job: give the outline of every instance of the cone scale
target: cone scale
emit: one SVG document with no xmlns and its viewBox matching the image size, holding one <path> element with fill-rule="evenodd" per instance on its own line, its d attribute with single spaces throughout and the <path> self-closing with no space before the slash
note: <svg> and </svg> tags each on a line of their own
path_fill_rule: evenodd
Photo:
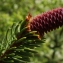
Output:
<svg viewBox="0 0 63 63">
<path fill-rule="evenodd" d="M 41 37 L 44 33 L 45 32 L 46 33 L 53 30 L 54 29 L 58 28 L 60 25 L 60 28 L 63 24 L 63 8 L 56 8 L 58 9 L 54 9 L 44 13 L 38 15 L 31 19 L 29 25 L 29 29 L 32 31 L 37 31 L 40 35 Z"/>
</svg>

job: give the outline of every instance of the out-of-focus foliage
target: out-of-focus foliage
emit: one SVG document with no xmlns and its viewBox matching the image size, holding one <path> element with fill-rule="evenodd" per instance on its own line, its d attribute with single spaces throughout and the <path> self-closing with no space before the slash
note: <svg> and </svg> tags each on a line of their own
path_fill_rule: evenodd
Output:
<svg viewBox="0 0 63 63">
<path fill-rule="evenodd" d="M 43 12 L 50 10 L 54 8 L 61 7 L 63 7 L 63 0 L 0 0 L 0 44 L 2 40 L 5 35 L 6 31 L 13 23 L 14 22 L 15 22 L 25 19 L 26 15 L 30 12 L 32 15 L 33 16 L 34 16 Z M 40 52 L 39 53 L 40 55 L 37 54 L 35 57 L 31 58 L 32 63 L 63 63 L 63 44 L 62 46 L 63 40 L 63 28 L 59 28 L 59 29 L 53 31 L 46 34 L 45 33 L 46 42 L 44 44 L 43 43 L 41 47 L 36 50 Z"/>
</svg>

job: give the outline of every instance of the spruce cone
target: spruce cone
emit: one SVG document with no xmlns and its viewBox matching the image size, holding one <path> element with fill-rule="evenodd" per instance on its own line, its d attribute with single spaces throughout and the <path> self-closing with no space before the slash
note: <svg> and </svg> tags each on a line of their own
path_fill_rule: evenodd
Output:
<svg viewBox="0 0 63 63">
<path fill-rule="evenodd" d="M 45 32 L 46 33 L 54 29 L 58 28 L 58 27 L 63 25 L 63 8 L 56 8 L 58 9 L 54 9 L 50 11 L 43 13 L 39 15 L 38 15 L 30 20 L 31 22 L 29 24 L 31 32 L 32 31 L 34 31 L 34 30 L 38 32 L 40 35 L 41 37 L 44 33 Z"/>
</svg>

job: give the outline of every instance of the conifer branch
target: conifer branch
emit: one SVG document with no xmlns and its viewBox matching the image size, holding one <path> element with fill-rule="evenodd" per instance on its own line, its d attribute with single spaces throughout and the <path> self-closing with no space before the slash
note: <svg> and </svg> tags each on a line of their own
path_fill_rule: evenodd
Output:
<svg viewBox="0 0 63 63">
<path fill-rule="evenodd" d="M 15 25 L 13 23 L 13 25 L 7 32 L 5 40 L 2 42 L 2 44 L 1 48 L 2 48 L 1 54 L 0 57 L 0 63 L 10 63 L 8 62 L 14 63 L 18 62 L 25 63 L 29 61 L 30 61 L 30 57 L 34 55 L 32 54 L 36 54 L 37 52 L 38 51 L 34 50 L 35 47 L 39 47 L 44 41 L 42 38 L 44 34 L 45 33 L 50 32 L 50 29 L 52 32 L 53 29 L 60 28 L 58 27 L 63 25 L 63 8 L 56 8 L 58 9 L 54 9 L 51 11 L 46 12 L 37 16 L 33 18 L 32 19 L 30 14 L 29 14 L 24 21 L 21 21 Z M 4 43 L 5 41 L 5 44 L 3 44 Z"/>
</svg>

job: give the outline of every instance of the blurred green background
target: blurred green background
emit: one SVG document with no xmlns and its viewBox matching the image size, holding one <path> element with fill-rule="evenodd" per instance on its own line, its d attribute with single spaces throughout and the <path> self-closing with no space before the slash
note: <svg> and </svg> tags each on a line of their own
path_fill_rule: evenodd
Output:
<svg viewBox="0 0 63 63">
<path fill-rule="evenodd" d="M 2 40 L 6 33 L 6 30 L 15 22 L 25 19 L 26 15 L 28 15 L 29 11 L 32 15 L 33 16 L 34 16 L 41 13 L 55 8 L 62 7 L 63 7 L 63 0 L 0 0 L 0 44 Z M 36 49 L 39 53 L 39 56 L 38 54 L 30 59 L 32 61 L 29 63 L 63 63 L 63 27 L 59 27 L 58 29 L 51 31 L 46 34 L 44 34 L 44 36 L 46 39 L 45 38 L 45 42 L 46 43 L 42 44 L 42 46 Z"/>
</svg>

